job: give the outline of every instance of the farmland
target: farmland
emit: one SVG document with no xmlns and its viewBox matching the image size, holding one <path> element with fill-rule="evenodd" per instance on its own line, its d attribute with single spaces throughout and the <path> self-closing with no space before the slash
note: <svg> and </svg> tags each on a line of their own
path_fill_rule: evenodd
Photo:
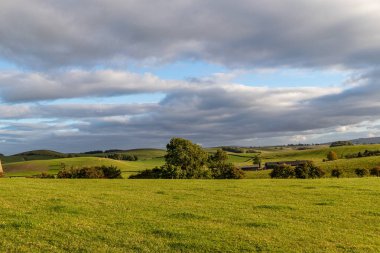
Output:
<svg viewBox="0 0 380 253">
<path fill-rule="evenodd" d="M 121 154 L 129 154 L 139 156 L 139 161 L 123 161 L 108 159 L 104 157 L 108 154 L 103 153 L 97 154 L 77 154 L 73 157 L 69 158 L 67 154 L 60 153 L 52 151 L 38 151 L 26 156 L 22 154 L 11 156 L 1 158 L 7 176 L 28 176 L 45 171 L 52 174 L 56 174 L 64 165 L 67 168 L 72 167 L 110 165 L 116 166 L 122 170 L 124 178 L 134 174 L 141 170 L 150 169 L 157 166 L 161 166 L 164 162 L 165 151 L 158 149 L 138 149 L 134 150 L 122 151 Z M 358 168 L 363 168 L 370 169 L 376 166 L 380 165 L 380 156 L 367 157 L 348 159 L 343 158 L 347 155 L 360 152 L 367 150 L 380 150 L 380 145 L 356 145 L 354 146 L 344 146 L 331 148 L 327 146 L 312 146 L 305 150 L 298 150 L 294 148 L 285 147 L 259 148 L 257 150 L 262 158 L 263 163 L 275 161 L 298 160 L 312 160 L 329 174 L 331 170 L 338 167 L 344 171 L 344 177 L 356 177 L 354 170 Z M 239 154 L 229 152 L 229 161 L 233 163 L 237 166 L 243 166 L 252 164 L 252 157 L 258 154 L 244 153 Z M 246 178 L 269 178 L 269 171 L 260 171 L 256 172 L 246 172 Z M 327 162 L 323 161 L 330 150 L 335 151 L 340 159 L 335 161 Z M 215 152 L 216 148 L 206 149 L 210 153 Z"/>
<path fill-rule="evenodd" d="M 43 251 L 56 252 L 151 252 L 260 252 L 265 251 L 288 252 L 378 252 L 380 244 L 378 220 L 380 216 L 380 186 L 378 178 L 348 179 L 289 180 L 104 180 L 51 180 L 10 178 L 0 180 L 0 250 L 16 252 L 39 252 Z"/>
</svg>

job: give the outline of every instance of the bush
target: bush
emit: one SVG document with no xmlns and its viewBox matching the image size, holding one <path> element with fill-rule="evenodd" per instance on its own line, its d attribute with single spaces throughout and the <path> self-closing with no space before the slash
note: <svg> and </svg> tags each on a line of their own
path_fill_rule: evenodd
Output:
<svg viewBox="0 0 380 253">
<path fill-rule="evenodd" d="M 92 179 L 104 178 L 104 173 L 99 168 L 93 167 L 85 167 L 74 171 L 75 175 L 75 177 L 73 178 Z"/>
<path fill-rule="evenodd" d="M 373 176 L 380 177 L 380 166 L 378 166 L 376 167 L 371 169 L 370 171 L 370 175 Z"/>
<path fill-rule="evenodd" d="M 295 169 L 289 165 L 283 164 L 274 167 L 270 174 L 271 178 L 291 178 L 295 177 Z"/>
<path fill-rule="evenodd" d="M 359 169 L 355 169 L 355 174 L 359 177 L 363 177 L 368 175 L 369 173 L 370 172 L 366 169 L 362 168 L 357 168 Z"/>
<path fill-rule="evenodd" d="M 226 163 L 214 168 L 211 168 L 212 174 L 212 178 L 219 179 L 240 179 L 244 178 L 245 174 L 241 169 L 236 167 L 231 163 Z"/>
<path fill-rule="evenodd" d="M 304 166 L 306 166 L 308 170 L 308 174 L 309 178 L 321 178 L 327 173 L 324 170 L 319 167 L 314 165 L 314 163 L 310 162 L 309 162 Z"/>
<path fill-rule="evenodd" d="M 306 166 L 299 166 L 295 168 L 295 177 L 300 179 L 304 179 L 308 178 L 308 170 Z"/>
<path fill-rule="evenodd" d="M 330 161 L 337 160 L 338 158 L 337 154 L 335 153 L 337 152 L 331 151 L 327 154 L 327 159 Z"/>
<path fill-rule="evenodd" d="M 184 172 L 174 166 L 168 165 L 166 164 L 160 167 L 156 167 L 152 169 L 148 169 L 140 172 L 138 174 L 129 176 L 130 179 L 180 179 L 185 178 Z"/>
<path fill-rule="evenodd" d="M 325 171 L 322 169 L 316 166 L 315 165 L 313 162 L 307 162 L 306 164 L 298 166 L 295 169 L 295 177 L 300 179 L 313 178 L 320 178 L 324 176 L 325 175 Z"/>
<path fill-rule="evenodd" d="M 343 175 L 343 171 L 341 169 L 337 168 L 333 169 L 332 168 L 331 175 L 333 177 L 339 178 Z"/>
<path fill-rule="evenodd" d="M 149 169 L 142 171 L 135 175 L 131 175 L 130 174 L 129 179 L 160 179 L 162 174 L 163 173 L 161 168 L 157 167 L 153 169 Z"/>
<path fill-rule="evenodd" d="M 121 171 L 116 167 L 112 166 L 108 167 L 107 166 L 103 166 L 101 167 L 92 167 L 76 168 L 64 169 L 58 172 L 57 177 L 61 179 L 65 178 L 88 179 L 96 179 L 105 178 L 109 179 L 122 178 L 121 175 Z"/>
<path fill-rule="evenodd" d="M 55 179 L 55 176 L 51 174 L 45 173 L 47 172 L 43 172 L 40 174 L 32 176 L 32 178 L 49 179 Z"/>
<path fill-rule="evenodd" d="M 102 165 L 99 169 L 103 172 L 104 178 L 113 179 L 118 179 L 122 178 L 121 174 L 121 170 L 114 166 L 109 166 L 109 167 Z"/>
</svg>

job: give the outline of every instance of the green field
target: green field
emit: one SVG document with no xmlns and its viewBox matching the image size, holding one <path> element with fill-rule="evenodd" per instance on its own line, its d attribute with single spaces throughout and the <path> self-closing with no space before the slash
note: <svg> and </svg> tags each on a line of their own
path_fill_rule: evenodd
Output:
<svg viewBox="0 0 380 253">
<path fill-rule="evenodd" d="M 66 154 L 45 150 L 19 154 L 15 156 L 1 157 L 3 163 L 5 172 L 7 177 L 20 176 L 29 176 L 44 172 L 55 174 L 61 169 L 61 164 L 65 164 L 66 167 L 77 167 L 107 165 L 114 165 L 121 169 L 125 178 L 142 170 L 150 169 L 163 164 L 164 160 L 165 151 L 158 149 L 137 149 L 133 150 L 123 151 L 120 154 L 138 155 L 139 161 L 120 161 L 104 158 L 105 154 L 73 154 L 78 157 L 68 158 L 57 158 L 57 156 L 69 156 Z M 273 161 L 304 160 L 311 160 L 326 171 L 328 177 L 331 170 L 337 167 L 344 171 L 344 177 L 356 177 L 354 170 L 358 168 L 365 168 L 369 169 L 380 165 L 380 156 L 349 159 L 344 159 L 344 155 L 367 151 L 368 150 L 380 150 L 380 144 L 375 145 L 363 145 L 347 146 L 331 148 L 327 146 L 312 146 L 305 150 L 299 150 L 287 147 L 277 147 L 256 149 L 261 153 L 263 163 Z M 237 166 L 244 166 L 252 164 L 252 158 L 257 154 L 240 153 L 242 154 L 229 153 L 229 161 L 233 163 Z M 269 171 L 260 171 L 258 172 L 247 172 L 245 177 L 249 179 L 256 178 L 269 178 Z M 323 162 L 327 154 L 331 150 L 335 151 L 341 159 L 331 162 Z M 206 149 L 210 152 L 215 152 L 216 148 Z"/>
<path fill-rule="evenodd" d="M 349 179 L 290 180 L 111 180 L 53 180 L 6 178 L 0 180 L 0 252 L 217 252 L 379 252 L 380 244 L 380 182 L 378 178 Z"/>
</svg>

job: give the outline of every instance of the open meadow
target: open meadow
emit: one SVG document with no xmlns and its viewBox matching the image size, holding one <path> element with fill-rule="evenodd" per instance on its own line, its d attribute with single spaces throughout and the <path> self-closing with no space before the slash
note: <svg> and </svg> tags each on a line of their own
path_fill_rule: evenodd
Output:
<svg viewBox="0 0 380 253">
<path fill-rule="evenodd" d="M 150 169 L 164 164 L 164 160 L 165 150 L 153 149 L 138 149 L 120 152 L 122 154 L 127 154 L 139 156 L 139 161 L 124 161 L 109 159 L 105 158 L 105 154 L 75 154 L 75 157 L 66 157 L 69 155 L 51 151 L 33 151 L 32 155 L 25 155 L 25 154 L 3 157 L 1 159 L 7 176 L 29 176 L 44 172 L 55 174 L 64 167 L 67 168 L 74 167 L 112 165 L 121 169 L 125 178 L 138 172 L 146 169 Z M 233 163 L 236 166 L 245 166 L 253 164 L 252 158 L 259 154 L 263 163 L 267 162 L 297 160 L 310 160 L 326 171 L 328 177 L 332 169 L 336 168 L 340 168 L 344 173 L 343 177 L 356 177 L 354 170 L 358 168 L 370 169 L 376 166 L 380 166 L 380 156 L 376 156 L 346 159 L 345 156 L 368 150 L 373 151 L 380 150 L 380 144 L 365 145 L 345 146 L 331 148 L 323 145 L 307 147 L 306 149 L 300 150 L 296 148 L 288 147 L 258 148 L 256 153 L 236 153 L 228 152 L 228 161 Z M 263 171 L 247 171 L 246 178 L 250 179 L 269 178 L 269 170 Z M 323 161 L 326 157 L 329 151 L 333 151 L 337 153 L 339 159 L 334 161 Z M 209 153 L 216 152 L 216 148 L 206 149 Z"/>
<path fill-rule="evenodd" d="M 0 180 L 0 251 L 17 252 L 269 252 L 378 252 L 380 245 L 380 182 L 378 178 L 298 180 L 47 180 L 36 179 L 6 178 Z"/>
</svg>

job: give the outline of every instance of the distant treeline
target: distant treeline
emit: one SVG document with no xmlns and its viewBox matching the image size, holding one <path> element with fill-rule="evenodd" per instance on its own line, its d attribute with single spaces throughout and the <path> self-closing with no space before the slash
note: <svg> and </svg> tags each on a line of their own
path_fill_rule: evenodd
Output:
<svg viewBox="0 0 380 253">
<path fill-rule="evenodd" d="M 137 161 L 138 159 L 139 158 L 135 155 L 131 155 L 119 154 L 118 153 L 114 154 L 107 155 L 104 157 L 111 159 L 118 160 L 133 161 Z"/>
<path fill-rule="evenodd" d="M 246 149 L 238 147 L 230 146 L 224 146 L 220 148 L 222 149 L 222 150 L 227 152 L 236 153 L 260 153 L 260 152 L 253 149 Z"/>
<path fill-rule="evenodd" d="M 84 152 L 84 154 L 97 154 L 110 153 L 121 152 L 125 152 L 124 150 L 116 149 L 111 149 L 109 150 L 104 150 L 106 151 L 101 150 L 97 150 Z"/>
<path fill-rule="evenodd" d="M 354 158 L 368 157 L 373 156 L 380 156 L 380 150 L 371 151 L 365 150 L 364 152 L 360 152 L 352 154 L 347 155 L 345 156 L 347 159 Z"/>
<path fill-rule="evenodd" d="M 345 146 L 353 146 L 353 143 L 350 141 L 335 141 L 337 142 L 332 142 L 330 145 L 330 147 L 334 147 Z"/>
</svg>

